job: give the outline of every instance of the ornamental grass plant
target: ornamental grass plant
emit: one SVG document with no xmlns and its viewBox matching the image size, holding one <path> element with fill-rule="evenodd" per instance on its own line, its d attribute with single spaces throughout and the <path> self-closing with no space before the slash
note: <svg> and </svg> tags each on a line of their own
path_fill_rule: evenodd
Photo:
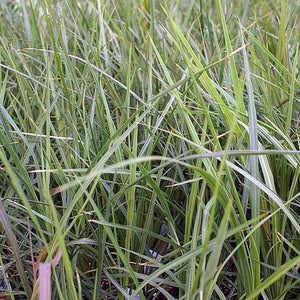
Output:
<svg viewBox="0 0 300 300">
<path fill-rule="evenodd" d="M 230 1 L 178 0 L 170 1 L 132 0 L 44 0 L 8 1 L 2 0 L 0 7 L 0 299 L 132 299 L 264 299 L 298 299 L 300 291 L 300 185 L 299 76 L 300 4 L 297 0 Z"/>
</svg>

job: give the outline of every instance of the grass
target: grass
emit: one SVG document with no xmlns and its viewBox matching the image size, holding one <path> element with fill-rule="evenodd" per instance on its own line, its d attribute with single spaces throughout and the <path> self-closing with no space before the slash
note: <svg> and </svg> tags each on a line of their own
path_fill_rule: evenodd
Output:
<svg viewBox="0 0 300 300">
<path fill-rule="evenodd" d="M 287 299 L 298 299 L 300 283 L 300 207 L 299 56 L 300 26 L 298 20 L 300 9 L 298 1 L 181 1 L 119 0 L 75 1 L 1 1 L 0 36 L 0 164 L 1 180 L 0 195 L 0 299 Z"/>
</svg>

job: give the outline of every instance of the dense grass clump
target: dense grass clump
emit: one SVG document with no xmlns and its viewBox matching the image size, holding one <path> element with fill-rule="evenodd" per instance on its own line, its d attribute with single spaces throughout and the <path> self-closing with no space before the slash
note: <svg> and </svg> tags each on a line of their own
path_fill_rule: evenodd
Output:
<svg viewBox="0 0 300 300">
<path fill-rule="evenodd" d="M 300 200 L 299 62 L 300 8 L 298 1 L 191 1 L 111 0 L 17 1 L 1 1 L 0 17 L 0 182 L 0 299 L 278 299 L 298 299 L 300 290 Z"/>
</svg>

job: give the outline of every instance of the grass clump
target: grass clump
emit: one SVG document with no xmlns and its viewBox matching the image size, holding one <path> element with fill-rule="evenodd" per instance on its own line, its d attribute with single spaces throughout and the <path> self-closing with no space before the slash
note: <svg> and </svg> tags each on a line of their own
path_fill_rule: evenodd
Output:
<svg viewBox="0 0 300 300">
<path fill-rule="evenodd" d="M 221 299 L 297 299 L 299 292 L 300 241 L 299 236 L 299 161 L 299 42 L 300 27 L 297 22 L 300 8 L 292 1 L 181 1 L 163 1 L 160 5 L 154 1 L 143 0 L 125 1 L 1 1 L 0 42 L 1 89 L 0 96 L 0 144 L 1 199 L 0 206 L 0 296 L 9 299 Z"/>
</svg>

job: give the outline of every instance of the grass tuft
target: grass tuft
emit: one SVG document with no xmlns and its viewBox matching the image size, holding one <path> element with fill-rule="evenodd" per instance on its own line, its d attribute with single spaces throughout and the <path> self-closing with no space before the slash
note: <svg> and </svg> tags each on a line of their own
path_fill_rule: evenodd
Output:
<svg viewBox="0 0 300 300">
<path fill-rule="evenodd" d="M 21 1 L 0 2 L 0 182 L 0 299 L 292 299 L 299 296 L 300 236 L 300 198 L 299 68 L 300 6 L 292 1 L 215 1 L 151 1 L 147 0 Z"/>
</svg>

